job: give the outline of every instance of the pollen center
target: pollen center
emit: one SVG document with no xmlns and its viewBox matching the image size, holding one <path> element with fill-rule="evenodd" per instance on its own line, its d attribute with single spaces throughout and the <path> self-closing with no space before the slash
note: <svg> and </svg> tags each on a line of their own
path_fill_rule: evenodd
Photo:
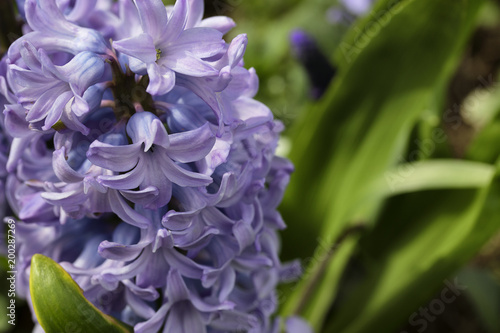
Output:
<svg viewBox="0 0 500 333">
<path fill-rule="evenodd" d="M 160 49 L 156 49 L 156 61 L 158 61 L 160 59 L 162 52 Z"/>
</svg>

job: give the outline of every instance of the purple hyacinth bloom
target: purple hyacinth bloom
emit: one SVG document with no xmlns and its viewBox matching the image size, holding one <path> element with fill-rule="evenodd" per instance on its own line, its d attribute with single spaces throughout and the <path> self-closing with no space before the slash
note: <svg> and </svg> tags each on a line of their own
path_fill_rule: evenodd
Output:
<svg viewBox="0 0 500 333">
<path fill-rule="evenodd" d="M 57 5 L 56 0 L 26 0 L 24 7 L 27 23 L 31 31 L 15 41 L 9 48 L 8 55 L 13 63 L 20 57 L 20 50 L 24 41 L 30 41 L 37 49 L 41 47 L 48 52 L 64 52 L 72 54 L 77 54 L 81 52 L 88 51 L 100 54 L 106 54 L 110 52 L 108 43 L 104 40 L 103 36 L 93 29 L 82 27 L 69 21 L 63 14 Z"/>
<path fill-rule="evenodd" d="M 213 305 L 198 298 L 197 295 L 190 293 L 183 279 L 177 270 L 171 269 L 167 277 L 168 283 L 165 294 L 167 302 L 161 306 L 154 316 L 147 321 L 136 326 L 134 330 L 138 333 L 154 332 L 158 332 L 164 323 L 165 324 L 163 332 L 171 332 L 176 331 L 181 333 L 196 332 L 207 332 L 206 324 L 210 322 L 208 314 L 230 309 L 235 305 L 229 302 L 217 305 Z M 204 317 L 202 313 L 206 314 Z"/>
<path fill-rule="evenodd" d="M 270 109 L 253 98 L 259 89 L 256 70 L 244 68 L 243 59 L 248 39 L 243 33 L 227 43 L 221 37 L 235 25 L 230 18 L 220 16 L 203 19 L 203 0 L 177 0 L 174 5 L 165 7 L 161 0 L 75 0 L 27 0 L 24 7 L 26 15 L 25 35 L 15 42 L 0 63 L 0 186 L 4 186 L 8 205 L 4 211 L 16 217 L 19 234 L 19 296 L 26 298 L 31 307 L 28 284 L 31 256 L 40 252 L 59 262 L 84 291 L 85 297 L 102 311 L 134 327 L 135 332 L 198 332 L 217 333 L 241 331 L 256 333 L 278 331 L 281 319 L 273 319 L 278 305 L 277 284 L 295 279 L 300 273 L 298 262 L 282 263 L 279 258 L 279 231 L 286 227 L 277 209 L 294 168 L 290 162 L 274 155 L 283 125 L 274 119 Z M 293 318 L 287 324 L 291 332 L 307 328 L 305 324 Z M 34 332 L 42 332 L 38 323 Z M 113 49 L 106 41 L 112 39 Z"/>
<path fill-rule="evenodd" d="M 152 186 L 157 188 L 157 197 L 151 202 L 146 202 L 131 195 L 124 195 L 134 202 L 140 203 L 151 209 L 162 207 L 170 201 L 172 189 L 172 183 L 182 186 L 190 186 L 194 187 L 205 186 L 213 182 L 210 177 L 184 169 L 174 162 L 187 163 L 196 161 L 206 156 L 211 149 L 215 141 L 215 137 L 207 124 L 195 130 L 169 135 L 162 123 L 156 116 L 149 112 L 141 112 L 133 115 L 127 125 L 127 133 L 133 142 L 129 145 L 114 146 L 97 141 L 92 144 L 87 154 L 90 161 L 96 165 L 122 174 L 99 176 L 98 180 L 101 185 L 120 190 L 132 190 L 138 187 L 140 191 Z"/>
<path fill-rule="evenodd" d="M 13 89 L 19 103 L 29 110 L 25 118 L 33 127 L 47 131 L 60 120 L 65 109 L 78 118 L 89 112 L 89 104 L 84 97 L 89 87 L 98 82 L 104 74 L 104 63 L 101 58 L 90 52 L 79 53 L 63 66 L 55 66 L 43 49 L 37 50 L 31 43 L 24 41 L 20 50 L 23 63 L 18 65 L 10 65 L 10 73 L 14 84 Z M 96 99 L 96 93 L 85 96 L 88 99 Z M 71 127 L 80 125 L 80 121 L 74 124 L 65 124 Z M 20 67 L 22 64 L 28 68 Z"/>
<path fill-rule="evenodd" d="M 118 191 L 114 189 L 108 189 L 98 183 L 96 179 L 102 175 L 108 175 L 112 172 L 91 164 L 86 160 L 77 171 L 73 170 L 67 163 L 65 153 L 65 146 L 53 152 L 53 166 L 55 175 L 63 182 L 56 182 L 52 184 L 46 184 L 45 188 L 45 192 L 41 193 L 41 197 L 46 201 L 59 209 L 60 222 L 64 224 L 68 217 L 77 219 L 86 216 L 91 217 L 95 217 L 103 213 L 113 212 L 124 221 L 141 228 L 145 228 L 149 225 L 149 221 L 143 216 L 132 210 L 122 196 L 126 191 Z M 139 197 L 152 199 L 159 193 L 155 188 L 148 188 L 140 192 Z"/>
<path fill-rule="evenodd" d="M 225 47 L 222 38 L 222 33 L 217 30 L 209 28 L 197 28 L 185 29 L 189 12 L 188 0 L 177 1 L 169 17 L 161 0 L 145 0 L 143 1 L 135 1 L 139 14 L 143 33 L 126 39 L 113 42 L 113 48 L 137 60 L 130 64 L 133 71 L 143 75 L 145 69 L 150 78 L 147 92 L 153 95 L 161 95 L 170 91 L 175 86 L 175 73 L 180 73 L 196 77 L 206 76 L 216 74 L 216 69 L 203 59 L 217 55 Z"/>
<path fill-rule="evenodd" d="M 57 0 L 56 4 L 68 21 L 75 22 L 80 22 L 96 7 L 97 0 Z M 16 0 L 17 6 L 22 17 L 25 19 L 25 12 L 24 8 L 25 6 L 26 0 Z"/>
</svg>

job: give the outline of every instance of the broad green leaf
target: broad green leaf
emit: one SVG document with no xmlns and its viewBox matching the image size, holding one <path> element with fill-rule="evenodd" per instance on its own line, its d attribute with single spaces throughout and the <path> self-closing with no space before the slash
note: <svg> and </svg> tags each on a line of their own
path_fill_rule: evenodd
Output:
<svg viewBox="0 0 500 333">
<path fill-rule="evenodd" d="M 384 174 L 398 163 L 404 163 L 404 153 L 410 133 L 427 106 L 434 103 L 434 88 L 442 86 L 442 82 L 449 78 L 459 59 L 467 38 L 475 22 L 475 18 L 482 1 L 462 0 L 409 0 L 401 3 L 398 10 L 385 25 L 381 25 L 379 31 L 371 36 L 360 52 L 340 76 L 319 105 L 308 112 L 292 132 L 293 142 L 290 157 L 295 164 L 296 170 L 286 194 L 282 209 L 290 229 L 283 234 L 291 244 L 313 244 L 320 234 L 323 242 L 332 244 L 346 228 L 355 223 L 372 221 L 357 221 L 353 218 L 361 208 L 359 204 L 368 195 L 374 185 Z M 298 307 L 304 308 L 306 318 L 315 317 L 313 324 L 318 329 L 335 294 L 336 286 L 326 279 L 322 279 L 314 289 L 320 291 L 328 285 L 333 292 L 329 294 L 318 292 L 308 300 L 304 299 L 306 290 L 311 290 L 307 280 L 302 280 L 285 304 L 283 311 L 285 315 L 296 312 Z M 286 248 L 286 242 L 283 250 L 296 255 L 298 250 L 311 250 L 304 245 L 295 251 Z M 310 271 L 315 272 L 321 268 L 316 264 Z M 337 255 L 333 260 L 348 261 Z M 370 203 L 371 207 L 379 206 L 381 202 Z M 310 302 L 307 306 L 298 305 L 304 302 Z"/>
<path fill-rule="evenodd" d="M 133 332 L 132 328 L 101 312 L 84 297 L 81 289 L 66 271 L 53 260 L 40 254 L 35 254 L 32 259 L 30 277 L 30 291 L 35 313 L 40 324 L 46 333 L 75 332 L 114 333 L 126 333 Z"/>
<path fill-rule="evenodd" d="M 377 182 L 373 191 L 377 193 L 383 193 L 387 196 L 418 191 L 434 189 L 447 189 L 480 188 L 486 186 L 495 172 L 495 166 L 488 164 L 470 161 L 447 159 L 436 159 L 413 163 L 399 165 L 385 173 L 384 178 Z"/>
<path fill-rule="evenodd" d="M 337 64 L 342 68 L 346 68 L 350 66 L 356 58 L 370 42 L 372 38 L 380 32 L 392 19 L 396 15 L 410 2 L 414 0 L 380 0 L 375 3 L 369 15 L 367 15 L 358 20 L 352 28 L 347 32 L 333 56 L 333 62 Z"/>
<path fill-rule="evenodd" d="M 467 161 L 449 160 L 431 160 L 398 166 L 386 173 L 384 178 L 376 182 L 367 196 L 359 205 L 360 209 L 355 216 L 355 221 L 363 221 L 374 215 L 381 196 L 388 197 L 412 192 L 442 189 L 479 189 L 488 186 L 495 172 L 495 167 L 488 164 Z M 333 245 L 331 255 L 320 253 L 312 257 L 323 266 L 320 271 L 326 273 L 322 280 L 330 282 L 324 285 L 318 294 L 325 307 L 329 307 L 330 295 L 335 292 L 335 287 L 340 277 L 339 271 L 341 271 L 349 258 L 352 251 L 360 234 L 355 234 L 339 246 Z M 310 279 L 308 285 L 311 290 L 305 291 L 306 294 L 311 294 L 319 277 L 312 274 L 318 274 L 317 270 L 311 272 L 302 278 Z M 309 315 L 312 322 L 319 320 L 318 316 L 322 312 L 314 312 Z M 296 311 L 300 312 L 302 303 Z M 323 249 L 326 244 L 322 244 Z"/>
<path fill-rule="evenodd" d="M 436 189 L 468 189 L 481 188 L 488 185 L 495 171 L 495 166 L 483 163 L 468 161 L 449 159 L 435 159 L 418 162 L 402 164 L 390 169 L 367 189 L 366 194 L 357 204 L 358 209 L 353 216 L 353 221 L 365 221 L 376 215 L 382 199 L 401 194 Z"/>
<path fill-rule="evenodd" d="M 354 292 L 338 307 L 339 311 L 332 316 L 325 332 L 361 333 L 366 332 L 390 332 L 404 324 L 418 307 L 423 305 L 435 292 L 446 287 L 446 283 L 453 283 L 453 278 L 443 282 L 475 255 L 500 228 L 498 221 L 500 214 L 500 176 L 498 169 L 489 186 L 476 190 L 465 190 L 428 191 L 403 195 L 391 200 L 381 215 L 378 223 L 374 230 L 360 239 L 361 250 L 364 255 L 367 271 L 362 283 L 354 287 Z"/>
</svg>

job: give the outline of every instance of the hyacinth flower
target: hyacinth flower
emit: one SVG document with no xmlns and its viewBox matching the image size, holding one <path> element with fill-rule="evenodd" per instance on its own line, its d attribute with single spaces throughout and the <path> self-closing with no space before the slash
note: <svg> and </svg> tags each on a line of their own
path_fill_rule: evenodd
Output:
<svg viewBox="0 0 500 333">
<path fill-rule="evenodd" d="M 156 95 L 162 95 L 172 90 L 175 85 L 175 72 L 195 77 L 201 77 L 216 74 L 216 69 L 202 59 L 212 57 L 218 54 L 223 50 L 224 44 L 222 33 L 215 29 L 201 27 L 186 29 L 186 25 L 189 12 L 189 4 L 187 0 L 176 1 L 170 16 L 167 16 L 167 11 L 162 2 L 135 1 L 140 19 L 142 29 L 142 33 L 131 37 L 113 42 L 113 48 L 131 57 L 131 69 L 135 72 L 144 74 L 145 68 L 150 79 L 146 92 Z"/>
<path fill-rule="evenodd" d="M 8 56 L 11 61 L 15 61 L 19 59 L 20 55 L 20 50 L 25 40 L 29 41 L 37 48 L 42 48 L 48 52 L 64 52 L 72 54 L 77 54 L 84 51 L 89 51 L 97 53 L 105 53 L 109 52 L 109 45 L 98 31 L 90 28 L 80 26 L 68 20 L 58 6 L 56 1 L 25 1 L 24 6 L 25 17 L 28 25 L 25 29 L 31 31 L 22 36 L 11 45 L 8 51 Z M 88 14 L 91 8 L 87 7 L 80 15 Z M 84 2 L 80 0 L 76 3 Z"/>
<path fill-rule="evenodd" d="M 73 119 L 77 119 L 89 111 L 89 106 L 83 97 L 88 88 L 100 80 L 104 72 L 104 61 L 92 52 L 83 52 L 79 53 L 63 66 L 55 66 L 43 49 L 36 50 L 30 42 L 24 41 L 20 51 L 23 62 L 28 68 L 22 68 L 14 64 L 10 66 L 14 93 L 18 98 L 18 102 L 29 111 L 25 119 L 34 127 L 39 127 L 44 130 L 48 130 L 58 122 L 67 107 L 74 116 Z M 93 99 L 96 92 L 92 92 L 84 97 Z M 79 126 L 79 122 L 75 124 L 66 123 L 65 126 Z"/>
<path fill-rule="evenodd" d="M 290 40 L 293 54 L 300 62 L 304 67 L 311 83 L 311 97 L 318 100 L 324 93 L 335 74 L 336 70 L 330 63 L 318 46 L 315 40 L 305 32 L 301 30 L 294 30 L 290 35 Z"/>
<path fill-rule="evenodd" d="M 92 143 L 87 154 L 90 161 L 94 164 L 122 174 L 107 176 L 99 176 L 98 180 L 103 186 L 123 190 L 132 190 L 139 186 L 139 193 L 149 187 L 156 186 L 157 194 L 152 202 L 142 201 L 143 197 L 139 198 L 128 197 L 132 202 L 139 203 L 148 208 L 156 209 L 164 206 L 171 200 L 172 185 L 198 187 L 206 186 L 213 182 L 209 176 L 186 170 L 178 165 L 175 161 L 183 163 L 193 162 L 206 156 L 210 151 L 215 141 L 215 137 L 207 124 L 195 130 L 169 135 L 162 123 L 156 116 L 149 112 L 142 112 L 132 115 L 127 124 L 127 133 L 133 143 L 128 145 L 113 146 L 96 141 Z"/>
<path fill-rule="evenodd" d="M 352 24 L 357 17 L 367 14 L 372 7 L 375 0 L 341 0 L 338 5 L 333 7 L 328 10 L 327 15 L 328 20 L 332 23 L 339 24 L 337 23 L 346 24 Z"/>
<path fill-rule="evenodd" d="M 5 188 L 9 215 L 17 220 L 19 257 L 17 262 L 19 293 L 33 307 L 28 282 L 32 256 L 38 252 L 59 262 L 82 289 L 86 298 L 102 311 L 133 327 L 136 332 L 279 332 L 282 325 L 290 332 L 308 332 L 308 325 L 295 316 L 283 321 L 275 315 L 279 300 L 275 289 L 280 282 L 293 280 L 301 274 L 298 262 L 281 263 L 278 231 L 286 227 L 277 209 L 294 168 L 288 160 L 274 155 L 283 125 L 274 120 L 270 109 L 254 99 L 258 89 L 256 70 L 244 68 L 243 59 L 248 39 L 243 34 L 228 43 L 221 37 L 235 25 L 231 19 L 223 16 L 203 19 L 203 0 L 177 0 L 174 6 L 165 7 L 161 0 L 106 0 L 86 1 L 26 0 L 24 4 L 26 34 L 13 43 L 0 64 L 1 137 L 8 149 L 0 152 L 0 177 Z M 34 331 L 40 332 L 44 329 L 38 323 Z"/>
</svg>

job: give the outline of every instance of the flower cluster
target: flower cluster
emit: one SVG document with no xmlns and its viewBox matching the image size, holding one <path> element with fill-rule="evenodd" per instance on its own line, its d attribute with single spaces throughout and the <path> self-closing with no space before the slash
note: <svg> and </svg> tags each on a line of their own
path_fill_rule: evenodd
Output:
<svg viewBox="0 0 500 333">
<path fill-rule="evenodd" d="M 82 288 L 86 297 L 103 311 L 133 326 L 136 332 L 207 332 L 278 332 L 279 322 L 271 319 L 277 304 L 276 285 L 297 275 L 300 269 L 296 263 L 282 264 L 278 258 L 279 242 L 277 231 L 285 227 L 277 208 L 293 168 L 287 160 L 274 155 L 281 127 L 267 107 L 254 99 L 259 84 L 255 69 L 244 69 L 243 59 L 248 38 L 241 34 L 227 44 L 222 36 L 234 26 L 232 19 L 220 16 L 203 19 L 203 0 L 177 0 L 175 5 L 165 7 L 161 0 L 79 0 L 73 1 L 28 0 L 18 2 L 26 22 L 23 35 L 12 44 L 0 63 L 0 105 L 4 111 L 0 119 L 0 165 L 0 186 L 4 187 L 10 213 L 17 218 L 19 294 L 29 299 L 28 277 L 31 257 L 36 253 L 47 255 L 61 264 Z M 291 325 L 303 329 L 304 323 L 293 319 Z"/>
</svg>

